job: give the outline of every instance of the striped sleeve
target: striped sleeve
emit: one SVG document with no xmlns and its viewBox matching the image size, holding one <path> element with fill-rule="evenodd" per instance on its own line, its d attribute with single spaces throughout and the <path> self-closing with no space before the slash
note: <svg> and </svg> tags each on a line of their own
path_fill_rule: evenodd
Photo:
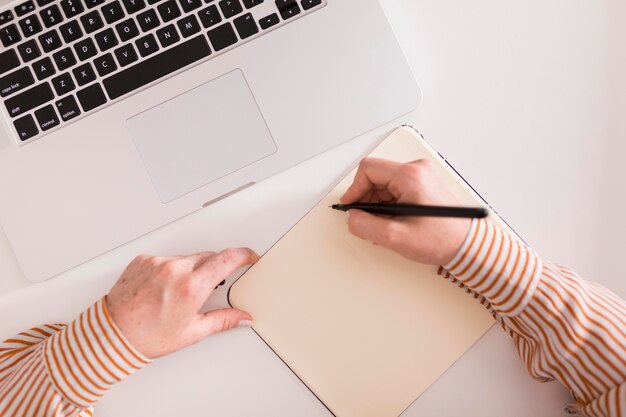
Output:
<svg viewBox="0 0 626 417">
<path fill-rule="evenodd" d="M 558 380 L 572 392 L 577 402 L 566 406 L 566 411 L 571 415 L 602 417 L 626 416 L 626 302 L 600 285 L 584 280 L 568 268 L 543 262 L 536 254 L 515 236 L 505 232 L 485 220 L 474 220 L 467 238 L 462 247 L 452 260 L 439 271 L 472 294 L 492 311 L 496 319 L 512 338 L 520 356 L 532 376 L 541 381 Z"/>
<path fill-rule="evenodd" d="M 92 416 L 93 405 L 113 385 L 151 362 L 131 346 L 109 316 L 104 297 L 88 309 L 69 325 L 44 325 L 21 333 L 15 337 L 7 340 L 0 345 L 0 417 L 57 417 Z"/>
</svg>

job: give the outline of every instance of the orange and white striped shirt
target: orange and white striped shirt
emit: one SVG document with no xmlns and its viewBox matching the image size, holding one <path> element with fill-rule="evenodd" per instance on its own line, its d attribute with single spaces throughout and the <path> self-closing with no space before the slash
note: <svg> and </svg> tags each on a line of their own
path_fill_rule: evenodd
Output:
<svg viewBox="0 0 626 417">
<path fill-rule="evenodd" d="M 568 268 L 543 262 L 536 254 L 516 237 L 503 231 L 485 220 L 474 220 L 468 237 L 455 257 L 440 269 L 441 273 L 483 303 L 512 338 L 520 356 L 532 376 L 541 382 L 557 380 L 571 391 L 578 403 L 566 405 L 565 410 L 567 414 L 594 417 L 626 417 L 626 302 L 600 285 L 582 279 Z"/>
<path fill-rule="evenodd" d="M 46 325 L 25 331 L 0 345 L 0 417 L 28 417 L 35 416 L 57 417 L 92 416 L 94 404 L 115 383 L 151 362 L 133 348 L 113 322 L 106 308 L 106 298 L 102 298 L 69 325 Z"/>
<path fill-rule="evenodd" d="M 440 273 L 485 305 L 511 337 L 530 374 L 540 381 L 557 380 L 570 389 L 578 402 L 567 406 L 568 413 L 591 417 L 626 417 L 626 302 L 599 285 L 583 280 L 567 268 L 545 263 L 521 241 L 484 220 L 473 220 L 469 235 L 454 259 L 440 269 Z M 112 385 L 151 362 L 129 344 L 109 316 L 104 297 L 68 326 L 48 325 L 26 331 L 0 345 L 0 417 L 53 417 L 92 416 L 93 405 Z"/>
</svg>

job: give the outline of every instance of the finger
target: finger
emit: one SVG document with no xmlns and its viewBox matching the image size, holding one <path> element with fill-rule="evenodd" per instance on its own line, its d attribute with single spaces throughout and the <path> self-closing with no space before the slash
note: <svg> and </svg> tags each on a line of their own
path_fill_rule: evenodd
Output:
<svg viewBox="0 0 626 417">
<path fill-rule="evenodd" d="M 375 190 L 377 191 L 373 192 L 369 199 L 369 202 L 374 203 L 387 203 L 392 202 L 394 201 L 396 197 L 387 190 Z"/>
<path fill-rule="evenodd" d="M 360 210 L 351 210 L 348 222 L 348 226 L 351 233 L 359 238 L 367 240 L 377 244 L 391 249 L 395 248 L 401 236 L 404 224 L 393 219 L 385 218 L 373 215 Z"/>
<path fill-rule="evenodd" d="M 238 269 L 245 266 L 254 264 L 258 261 L 259 257 L 255 252 L 247 248 L 238 248 L 234 249 L 226 249 L 214 255 L 208 257 L 201 263 L 196 266 L 195 271 L 195 275 L 201 278 L 206 284 L 208 288 L 213 289 L 222 281 Z"/>
<path fill-rule="evenodd" d="M 213 334 L 219 333 L 236 327 L 252 327 L 252 318 L 250 314 L 241 310 L 229 308 L 225 309 L 215 310 L 199 315 L 193 325 L 193 330 L 198 340 Z"/>
<path fill-rule="evenodd" d="M 358 201 L 370 191 L 374 189 L 380 190 L 385 189 L 395 174 L 397 169 L 400 164 L 395 162 L 385 160 L 376 158 L 365 158 L 360 164 L 352 184 L 340 200 L 344 204 L 350 204 Z"/>
<path fill-rule="evenodd" d="M 193 263 L 194 267 L 193 268 L 194 271 L 207 260 L 212 256 L 214 256 L 216 253 L 212 251 L 203 251 L 205 252 L 200 252 L 183 257 L 183 259 L 184 259 Z"/>
</svg>

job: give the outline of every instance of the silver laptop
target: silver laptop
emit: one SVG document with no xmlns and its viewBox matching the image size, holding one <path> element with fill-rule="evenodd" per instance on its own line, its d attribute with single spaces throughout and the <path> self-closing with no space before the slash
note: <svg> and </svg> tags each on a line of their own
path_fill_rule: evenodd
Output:
<svg viewBox="0 0 626 417">
<path fill-rule="evenodd" d="M 339 144 L 356 137 L 415 108 L 421 100 L 419 89 L 377 0 L 21 0 L 0 2 L 0 222 L 27 278 L 33 281 L 45 280 Z"/>
</svg>

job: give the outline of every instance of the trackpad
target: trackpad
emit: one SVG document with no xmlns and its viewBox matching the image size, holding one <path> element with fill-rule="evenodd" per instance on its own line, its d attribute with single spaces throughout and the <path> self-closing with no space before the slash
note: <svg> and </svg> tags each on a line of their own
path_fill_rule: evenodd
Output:
<svg viewBox="0 0 626 417">
<path fill-rule="evenodd" d="M 133 117 L 127 120 L 127 126 L 161 201 L 166 203 L 275 153 L 277 148 L 242 72 L 235 70 Z"/>
</svg>

